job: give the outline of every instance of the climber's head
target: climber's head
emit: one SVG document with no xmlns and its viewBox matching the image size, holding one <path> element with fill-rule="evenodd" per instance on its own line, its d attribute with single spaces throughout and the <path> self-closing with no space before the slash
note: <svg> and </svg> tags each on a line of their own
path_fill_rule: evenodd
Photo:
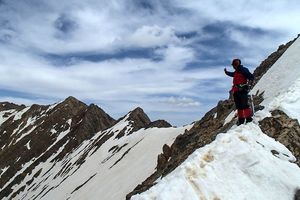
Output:
<svg viewBox="0 0 300 200">
<path fill-rule="evenodd" d="M 232 66 L 236 69 L 240 64 L 241 66 L 241 60 L 237 58 L 236 58 L 232 60 Z"/>
</svg>

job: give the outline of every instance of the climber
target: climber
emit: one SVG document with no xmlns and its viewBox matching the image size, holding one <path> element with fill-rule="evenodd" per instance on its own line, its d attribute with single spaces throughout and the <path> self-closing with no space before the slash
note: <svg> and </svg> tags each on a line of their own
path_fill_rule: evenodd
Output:
<svg viewBox="0 0 300 200">
<path fill-rule="evenodd" d="M 232 61 L 232 65 L 235 70 L 234 72 L 229 72 L 225 67 L 224 70 L 225 74 L 231 77 L 233 77 L 233 85 L 231 91 L 232 92 L 235 104 L 238 111 L 237 116 L 238 114 L 238 125 L 244 124 L 244 123 L 246 119 L 246 123 L 251 122 L 253 114 L 251 109 L 248 103 L 248 96 L 249 86 L 252 82 L 254 78 L 254 76 L 250 73 L 248 69 L 242 65 L 241 64 L 241 60 L 239 59 L 233 59 Z"/>
</svg>

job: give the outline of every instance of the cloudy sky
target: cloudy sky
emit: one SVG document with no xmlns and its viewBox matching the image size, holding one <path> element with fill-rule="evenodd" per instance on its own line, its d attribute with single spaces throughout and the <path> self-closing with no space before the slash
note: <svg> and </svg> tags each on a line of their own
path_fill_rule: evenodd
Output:
<svg viewBox="0 0 300 200">
<path fill-rule="evenodd" d="M 300 5 L 298 0 L 242 0 L 238 1 L 196 0 L 65 0 L 0 0 L 0 101 L 7 101 L 29 105 L 33 103 L 50 104 L 64 99 L 69 96 L 73 96 L 86 103 L 95 103 L 116 119 L 138 106 L 142 107 L 152 120 L 165 119 L 175 125 L 183 125 L 197 120 L 220 100 L 227 98 L 232 79 L 223 75 L 223 67 L 229 68 L 232 58 L 239 57 L 252 73 L 256 66 L 281 44 L 289 41 L 300 33 Z"/>
</svg>

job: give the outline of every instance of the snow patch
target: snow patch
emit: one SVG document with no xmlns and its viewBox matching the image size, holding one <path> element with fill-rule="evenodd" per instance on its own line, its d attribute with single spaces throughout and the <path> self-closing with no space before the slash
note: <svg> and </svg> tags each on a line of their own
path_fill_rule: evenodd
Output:
<svg viewBox="0 0 300 200">
<path fill-rule="evenodd" d="M 23 114 L 27 112 L 30 108 L 31 107 L 27 107 L 22 110 L 16 113 L 14 119 L 12 120 L 16 121 L 21 119 Z"/>
<path fill-rule="evenodd" d="M 45 112 L 46 113 L 47 113 L 57 106 L 59 103 L 55 103 L 57 104 L 54 104 L 50 106 L 49 107 Z"/>
<path fill-rule="evenodd" d="M 214 119 L 216 119 L 218 114 L 217 111 L 214 115 Z"/>
<path fill-rule="evenodd" d="M 5 168 L 0 169 L 0 179 L 1 177 L 9 168 L 9 165 L 8 167 L 3 167 Z"/>
<path fill-rule="evenodd" d="M 4 123 L 7 119 L 9 119 L 10 116 L 15 112 L 17 111 L 13 109 L 10 110 L 1 111 L 0 114 L 0 125 Z"/>
<path fill-rule="evenodd" d="M 235 115 L 236 117 L 236 112 L 234 111 L 232 111 L 226 118 L 224 122 L 224 125 L 228 123 L 233 119 L 234 119 Z"/>
<path fill-rule="evenodd" d="M 20 140 L 31 133 L 36 127 L 35 125 L 34 127 L 33 127 L 28 131 L 27 132 L 22 134 L 16 141 L 15 143 L 19 142 Z M 28 125 L 25 126 L 25 127 L 26 128 Z M 22 131 L 24 129 L 23 127 Z"/>
<path fill-rule="evenodd" d="M 279 109 L 286 113 L 289 117 L 297 119 L 300 124 L 300 77 L 298 80 L 287 89 L 286 93 L 283 93 L 277 97 L 270 103 L 269 110 L 272 110 Z"/>
<path fill-rule="evenodd" d="M 31 149 L 30 144 L 31 141 L 28 141 L 26 145 L 27 149 L 30 150 Z"/>
<path fill-rule="evenodd" d="M 57 129 L 56 131 L 53 127 L 50 131 L 51 135 L 55 134 L 56 132 L 57 134 Z"/>
</svg>

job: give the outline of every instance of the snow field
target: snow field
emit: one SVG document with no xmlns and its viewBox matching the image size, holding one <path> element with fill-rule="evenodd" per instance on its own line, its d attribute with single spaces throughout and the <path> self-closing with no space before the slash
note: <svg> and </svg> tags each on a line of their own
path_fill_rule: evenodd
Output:
<svg viewBox="0 0 300 200">
<path fill-rule="evenodd" d="M 274 199 L 281 200 L 292 199 L 296 188 L 300 186 L 300 170 L 298 166 L 291 162 L 296 160 L 286 147 L 278 142 L 262 133 L 259 127 L 253 123 L 245 125 L 236 126 L 226 133 L 219 134 L 214 142 L 196 151 L 180 166 L 163 179 L 159 180 L 157 185 L 154 186 L 149 190 L 139 195 L 133 196 L 131 200 L 181 200 L 216 199 L 228 200 L 237 199 Z M 271 154 L 274 150 L 280 154 Z"/>
</svg>

